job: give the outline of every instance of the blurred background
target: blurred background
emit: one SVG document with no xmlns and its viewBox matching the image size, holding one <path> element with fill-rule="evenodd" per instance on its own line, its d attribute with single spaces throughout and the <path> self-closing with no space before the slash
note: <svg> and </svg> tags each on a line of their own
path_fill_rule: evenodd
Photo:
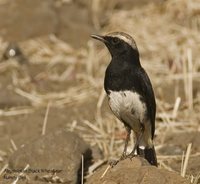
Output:
<svg viewBox="0 0 200 184">
<path fill-rule="evenodd" d="M 200 2 L 196 0 L 115 0 L 32 0 L 0 0 L 0 168 L 4 167 L 15 148 L 27 143 L 42 134 L 43 127 L 46 111 L 49 110 L 45 133 L 51 132 L 61 128 L 77 132 L 92 146 L 96 146 L 101 152 L 101 159 L 117 158 L 122 151 L 125 132 L 123 125 L 117 120 L 109 109 L 103 88 L 104 73 L 110 59 L 110 55 L 104 46 L 92 40 L 89 36 L 94 33 L 103 34 L 114 31 L 123 31 L 132 35 L 136 42 L 140 52 L 141 62 L 151 79 L 156 97 L 157 109 L 155 145 L 158 157 L 159 167 L 178 172 L 183 175 L 182 161 L 188 147 L 189 158 L 186 175 L 194 183 L 200 172 L 200 75 Z"/>
</svg>

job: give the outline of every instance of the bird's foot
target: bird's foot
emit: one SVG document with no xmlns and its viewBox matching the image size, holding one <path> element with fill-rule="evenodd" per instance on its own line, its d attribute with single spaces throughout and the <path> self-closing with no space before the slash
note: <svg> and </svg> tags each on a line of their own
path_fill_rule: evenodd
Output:
<svg viewBox="0 0 200 184">
<path fill-rule="evenodd" d="M 119 161 L 123 160 L 127 158 L 127 155 L 124 153 L 123 153 L 120 158 Z"/>
<path fill-rule="evenodd" d="M 127 159 L 128 157 L 131 161 L 134 157 L 139 156 L 137 155 L 133 152 L 131 152 L 128 156 L 127 154 Z"/>
<path fill-rule="evenodd" d="M 118 164 L 118 162 L 122 161 L 120 160 L 124 160 L 128 157 L 127 156 L 126 154 L 122 154 L 120 158 L 117 160 L 113 160 L 109 161 L 110 166 L 113 167 Z"/>
<path fill-rule="evenodd" d="M 117 165 L 120 160 L 120 159 L 116 160 L 111 160 L 110 159 L 109 164 L 112 168 L 116 165 Z"/>
</svg>

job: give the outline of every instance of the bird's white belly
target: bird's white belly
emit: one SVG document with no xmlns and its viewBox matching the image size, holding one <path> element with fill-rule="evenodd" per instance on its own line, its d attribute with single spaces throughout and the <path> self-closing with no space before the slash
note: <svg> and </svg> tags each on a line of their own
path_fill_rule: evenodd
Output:
<svg viewBox="0 0 200 184">
<path fill-rule="evenodd" d="M 130 91 L 126 90 L 128 91 L 110 91 L 110 94 L 108 95 L 109 99 L 109 105 L 114 114 L 121 120 L 131 127 L 133 130 L 137 132 L 140 131 L 141 126 L 141 122 L 142 124 L 144 120 L 146 115 L 146 105 L 140 99 L 140 97 L 138 93 Z"/>
</svg>

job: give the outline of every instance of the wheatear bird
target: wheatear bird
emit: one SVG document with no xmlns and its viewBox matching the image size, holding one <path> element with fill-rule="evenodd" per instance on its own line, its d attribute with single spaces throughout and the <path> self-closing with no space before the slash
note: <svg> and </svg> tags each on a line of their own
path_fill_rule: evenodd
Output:
<svg viewBox="0 0 200 184">
<path fill-rule="evenodd" d="M 151 164 L 157 166 L 157 160 L 153 142 L 154 135 L 155 129 L 155 121 L 156 107 L 155 98 L 152 86 L 149 78 L 147 74 L 140 64 L 139 52 L 135 42 L 131 36 L 125 33 L 121 32 L 114 32 L 104 36 L 96 35 L 91 35 L 92 38 L 99 40 L 105 44 L 109 51 L 112 57 L 111 61 L 106 70 L 104 83 L 104 87 L 108 97 L 109 105 L 112 111 L 117 118 L 123 122 L 127 131 L 127 136 L 125 142 L 124 150 L 122 155 L 120 159 L 123 159 L 127 157 L 133 158 L 137 150 L 137 154 L 143 157 Z M 131 129 L 135 134 L 135 138 L 136 138 L 134 147 L 132 151 L 129 155 L 126 154 L 128 142 L 130 137 Z"/>
</svg>

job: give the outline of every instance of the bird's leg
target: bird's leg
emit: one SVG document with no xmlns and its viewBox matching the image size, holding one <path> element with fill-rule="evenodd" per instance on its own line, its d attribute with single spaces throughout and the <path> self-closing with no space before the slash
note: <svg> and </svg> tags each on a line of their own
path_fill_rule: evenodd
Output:
<svg viewBox="0 0 200 184">
<path fill-rule="evenodd" d="M 139 135 L 136 140 L 135 144 L 132 151 L 128 156 L 129 158 L 133 158 L 135 156 L 135 152 L 140 142 L 144 132 L 144 126 L 142 123 L 141 126 L 142 124 L 141 129 Z"/>
<path fill-rule="evenodd" d="M 131 128 L 125 125 L 125 126 L 127 133 L 125 140 L 125 143 L 123 152 L 120 158 L 121 159 L 115 160 L 113 160 L 109 162 L 110 166 L 113 167 L 116 165 L 117 165 L 118 162 L 125 159 L 126 157 L 127 159 L 126 151 L 127 153 L 127 148 L 130 137 L 131 132 Z"/>
<path fill-rule="evenodd" d="M 127 148 L 130 137 L 131 132 L 131 128 L 130 127 L 125 125 L 125 126 L 127 133 L 125 140 L 124 149 L 122 154 L 120 158 L 120 160 L 122 160 L 126 158 L 126 156 Z"/>
</svg>

